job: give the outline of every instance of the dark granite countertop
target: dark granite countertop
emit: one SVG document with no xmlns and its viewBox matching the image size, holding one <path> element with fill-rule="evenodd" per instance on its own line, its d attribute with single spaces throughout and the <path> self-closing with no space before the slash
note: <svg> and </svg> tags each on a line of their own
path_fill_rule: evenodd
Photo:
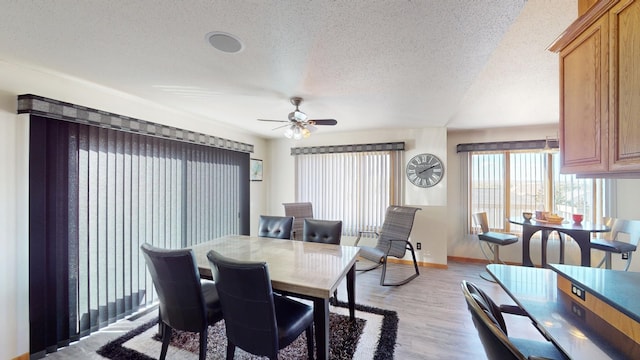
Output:
<svg viewBox="0 0 640 360">
<path fill-rule="evenodd" d="M 555 264 L 549 264 L 549 268 L 586 290 L 591 294 L 638 322 L 640 322 L 640 285 L 640 273 L 578 266 Z"/>
</svg>

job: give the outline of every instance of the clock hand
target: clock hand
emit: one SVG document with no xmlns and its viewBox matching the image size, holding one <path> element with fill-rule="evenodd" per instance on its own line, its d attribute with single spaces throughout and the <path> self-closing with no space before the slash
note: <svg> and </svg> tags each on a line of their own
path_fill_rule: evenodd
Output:
<svg viewBox="0 0 640 360">
<path fill-rule="evenodd" d="M 437 166 L 435 165 L 433 165 L 429 167 L 422 170 L 418 172 L 418 174 L 422 174 L 422 173 L 435 167 Z"/>
</svg>

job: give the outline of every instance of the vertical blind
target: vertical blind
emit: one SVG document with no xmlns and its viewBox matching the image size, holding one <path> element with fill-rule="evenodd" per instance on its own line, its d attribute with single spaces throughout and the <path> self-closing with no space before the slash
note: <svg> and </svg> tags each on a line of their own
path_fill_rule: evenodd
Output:
<svg viewBox="0 0 640 360">
<path fill-rule="evenodd" d="M 296 167 L 296 201 L 312 202 L 314 209 L 314 217 L 324 219 L 343 221 L 343 235 L 354 236 L 360 231 L 371 231 L 376 230 L 382 225 L 386 209 L 389 205 L 398 204 L 401 198 L 401 189 L 398 183 L 401 175 L 401 151 L 373 151 L 371 152 L 353 152 L 301 155 L 296 155 L 295 161 Z"/>
<path fill-rule="evenodd" d="M 183 248 L 230 233 L 249 234 L 249 154 L 195 144 L 56 120 L 31 115 L 30 164 L 30 289 L 31 355 L 37 358 L 128 315 L 156 300 L 152 281 L 139 251 L 140 245 L 146 241 L 162 248 Z"/>
</svg>

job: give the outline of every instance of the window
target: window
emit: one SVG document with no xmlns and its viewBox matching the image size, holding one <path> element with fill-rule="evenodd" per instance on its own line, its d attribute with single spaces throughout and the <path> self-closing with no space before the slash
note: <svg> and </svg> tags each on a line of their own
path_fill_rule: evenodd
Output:
<svg viewBox="0 0 640 360">
<path fill-rule="evenodd" d="M 401 188 L 398 180 L 401 173 L 401 151 L 372 151 L 368 152 L 354 152 L 300 155 L 296 155 L 296 201 L 312 202 L 314 209 L 314 217 L 325 219 L 341 219 L 343 223 L 343 235 L 356 236 L 359 231 L 370 231 L 377 230 L 383 223 L 386 209 L 390 205 L 396 205 L 400 200 Z"/>
<path fill-rule="evenodd" d="M 496 151 L 494 152 L 469 152 L 470 161 L 469 176 L 470 213 L 483 211 L 487 212 L 491 229 L 499 231 L 513 231 L 506 218 L 511 217 L 520 217 L 522 212 L 539 210 L 550 211 L 570 220 L 573 213 L 583 213 L 587 221 L 597 221 L 603 216 L 604 192 L 604 181 L 597 179 L 578 179 L 574 175 L 560 174 L 560 153 L 546 153 L 538 151 Z"/>
<path fill-rule="evenodd" d="M 156 301 L 155 290 L 139 248 L 144 241 L 163 248 L 181 248 L 231 233 L 249 234 L 249 154 L 226 149 L 35 116 L 30 116 L 30 304 L 31 334 L 30 343 L 32 355 L 49 351 L 86 335 Z"/>
</svg>

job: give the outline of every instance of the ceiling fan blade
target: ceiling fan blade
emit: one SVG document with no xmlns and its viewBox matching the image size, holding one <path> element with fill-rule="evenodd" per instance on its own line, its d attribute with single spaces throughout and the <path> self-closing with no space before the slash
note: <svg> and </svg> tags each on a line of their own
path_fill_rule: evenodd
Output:
<svg viewBox="0 0 640 360">
<path fill-rule="evenodd" d="M 314 125 L 335 125 L 337 124 L 337 120 L 333 119 L 314 119 L 312 120 L 308 120 L 308 122 L 313 124 Z"/>
<path fill-rule="evenodd" d="M 290 124 L 283 124 L 285 125 L 278 126 L 272 129 L 272 130 L 276 130 L 290 126 Z"/>
<path fill-rule="evenodd" d="M 258 121 L 273 122 L 289 122 L 289 120 L 278 120 L 262 119 L 257 119 Z"/>
</svg>

